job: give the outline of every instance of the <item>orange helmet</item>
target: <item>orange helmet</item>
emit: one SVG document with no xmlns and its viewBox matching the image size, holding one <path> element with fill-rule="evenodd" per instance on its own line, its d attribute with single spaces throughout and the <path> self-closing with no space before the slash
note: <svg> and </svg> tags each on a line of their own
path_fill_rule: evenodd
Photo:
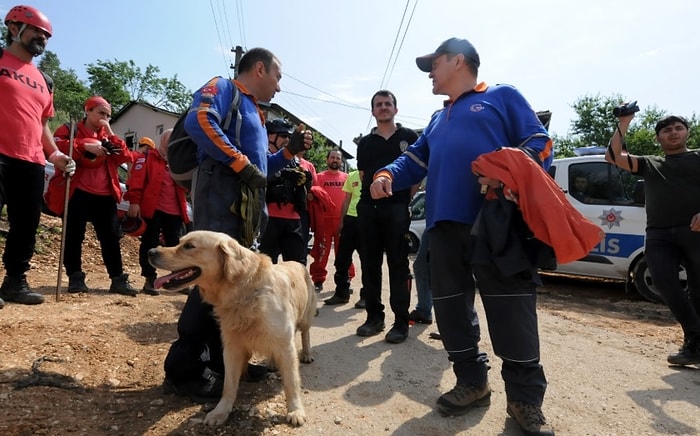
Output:
<svg viewBox="0 0 700 436">
<path fill-rule="evenodd" d="M 19 5 L 10 9 L 5 18 L 4 24 L 7 25 L 11 22 L 19 22 L 34 26 L 48 33 L 49 37 L 52 36 L 52 26 L 48 19 L 44 14 L 34 7 L 23 5 Z"/>
<path fill-rule="evenodd" d="M 138 217 L 130 217 L 125 215 L 120 222 L 121 233 L 134 237 L 139 237 L 145 232 L 146 228 L 146 222 L 142 218 Z"/>
<path fill-rule="evenodd" d="M 138 142 L 137 143 L 139 147 L 144 146 L 144 145 L 149 147 L 149 148 L 153 149 L 157 148 L 155 143 L 151 138 L 143 136 L 144 137 L 139 138 Z"/>
</svg>

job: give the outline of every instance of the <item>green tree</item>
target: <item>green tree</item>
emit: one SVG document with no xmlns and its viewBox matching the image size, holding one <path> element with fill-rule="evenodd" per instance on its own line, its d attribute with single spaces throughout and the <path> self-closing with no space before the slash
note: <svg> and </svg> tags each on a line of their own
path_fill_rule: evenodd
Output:
<svg viewBox="0 0 700 436">
<path fill-rule="evenodd" d="M 606 146 L 609 140 L 617 126 L 617 120 L 612 114 L 614 108 L 627 100 L 617 93 L 610 96 L 587 95 L 576 101 L 572 106 L 578 117 L 571 122 L 571 133 L 565 137 L 554 136 L 555 157 L 563 157 L 572 156 L 575 148 L 593 145 Z M 669 113 L 655 106 L 649 106 L 637 113 L 625 137 L 626 146 L 630 153 L 638 155 L 661 155 L 662 151 L 656 141 L 656 136 L 654 128 L 658 120 Z M 696 114 L 688 115 L 689 131 L 688 148 L 700 148 L 700 123 Z"/>
<path fill-rule="evenodd" d="M 160 69 L 150 64 L 143 71 L 133 60 L 125 61 L 115 60 L 110 61 L 106 60 L 98 60 L 93 64 L 88 64 L 86 68 L 92 93 L 104 96 L 113 105 L 114 110 L 118 110 L 131 101 L 143 101 L 159 107 L 177 112 L 185 111 L 190 101 L 190 91 L 178 80 L 176 75 L 171 78 L 162 78 L 158 76 Z"/>
<path fill-rule="evenodd" d="M 86 85 L 79 79 L 75 71 L 72 69 L 65 70 L 61 68 L 58 56 L 53 52 L 47 50 L 42 57 L 37 66 L 54 79 L 54 106 L 56 115 L 51 122 L 53 128 L 65 122 L 69 121 L 70 117 L 76 120 L 80 119 L 83 115 L 82 106 L 84 102 L 90 95 L 90 91 Z"/>
<path fill-rule="evenodd" d="M 304 156 L 306 160 L 311 162 L 319 172 L 325 170 L 327 166 L 327 161 L 326 157 L 328 153 L 333 147 L 327 144 L 323 136 L 317 132 L 313 132 L 313 143 L 312 148 L 307 151 Z"/>
</svg>

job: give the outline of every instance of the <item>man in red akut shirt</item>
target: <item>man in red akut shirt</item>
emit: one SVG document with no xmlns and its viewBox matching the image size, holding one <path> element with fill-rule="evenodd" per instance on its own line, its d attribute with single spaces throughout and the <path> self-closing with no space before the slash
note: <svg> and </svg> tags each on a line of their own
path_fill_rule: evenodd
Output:
<svg viewBox="0 0 700 436">
<path fill-rule="evenodd" d="M 87 222 L 91 222 L 101 246 L 102 257 L 111 281 L 109 292 L 133 296 L 139 292 L 128 282 L 128 275 L 124 273 L 120 248 L 121 231 L 117 211 L 117 205 L 121 200 L 122 194 L 119 183 L 118 170 L 121 164 L 131 162 L 133 157 L 125 142 L 113 132 L 109 123 L 111 115 L 111 106 L 103 97 L 94 96 L 87 99 L 84 104 L 85 117 L 75 125 L 73 153 L 78 166 L 70 186 L 66 228 L 64 267 L 69 278 L 68 293 L 86 292 L 89 290 L 85 283 L 85 274 L 82 270 L 82 244 L 84 240 Z M 63 214 L 65 187 L 62 177 L 55 175 L 50 181 L 46 196 L 46 203 L 50 210 L 59 215 Z M 70 126 L 63 124 L 54 133 L 54 137 L 60 149 L 65 152 L 69 150 Z"/>
<path fill-rule="evenodd" d="M 159 291 L 153 287 L 157 275 L 155 268 L 148 262 L 148 250 L 158 247 L 162 233 L 164 245 L 170 247 L 178 244 L 182 232 L 183 224 L 189 224 L 190 220 L 187 214 L 187 207 L 185 189 L 174 182 L 170 174 L 167 161 L 167 153 L 168 141 L 173 129 L 168 129 L 161 136 L 159 145 L 157 149 L 148 147 L 136 157 L 127 183 L 128 189 L 124 197 L 130 204 L 128 216 L 137 220 L 143 219 L 146 225 L 145 230 L 140 237 L 139 262 L 141 269 L 141 274 L 145 279 L 142 291 L 149 295 L 158 295 Z"/>
<path fill-rule="evenodd" d="M 5 49 L 0 48 L 0 151 L 0 208 L 6 205 L 9 225 L 2 261 L 6 272 L 0 291 L 0 309 L 8 301 L 24 304 L 41 304 L 44 300 L 44 295 L 32 291 L 27 282 L 25 273 L 29 270 L 34 251 L 36 234 L 40 220 L 44 182 L 44 166 L 47 159 L 60 171 L 72 174 L 75 170 L 75 163 L 57 148 L 48 124 L 49 119 L 54 116 L 53 97 L 49 86 L 50 78 L 43 76 L 31 60 L 44 52 L 47 41 L 52 35 L 52 26 L 44 14 L 31 6 L 14 6 L 6 15 L 4 22 L 7 27 Z"/>
<path fill-rule="evenodd" d="M 314 245 L 311 251 L 311 256 L 315 259 L 310 266 L 310 273 L 317 292 L 321 291 L 327 276 L 327 264 L 331 246 L 336 252 L 340 235 L 338 230 L 340 224 L 342 208 L 345 197 L 345 193 L 342 189 L 348 174 L 340 170 L 344 160 L 340 150 L 330 150 L 327 155 L 327 163 L 328 169 L 317 175 L 317 184 L 328 193 L 335 207 L 325 211 L 323 219 L 322 232 L 314 232 Z M 351 265 L 349 274 L 350 278 L 354 277 L 354 267 Z"/>
</svg>

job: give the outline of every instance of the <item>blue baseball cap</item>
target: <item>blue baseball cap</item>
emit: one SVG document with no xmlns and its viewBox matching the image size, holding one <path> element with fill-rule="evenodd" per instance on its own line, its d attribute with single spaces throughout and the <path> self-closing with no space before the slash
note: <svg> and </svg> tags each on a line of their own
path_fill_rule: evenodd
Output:
<svg viewBox="0 0 700 436">
<path fill-rule="evenodd" d="M 452 37 L 439 45 L 435 52 L 422 56 L 416 58 L 416 62 L 419 69 L 424 72 L 430 72 L 432 69 L 432 62 L 438 57 L 444 54 L 463 54 L 466 60 L 477 70 L 480 65 L 480 59 L 475 47 L 467 40 Z"/>
</svg>

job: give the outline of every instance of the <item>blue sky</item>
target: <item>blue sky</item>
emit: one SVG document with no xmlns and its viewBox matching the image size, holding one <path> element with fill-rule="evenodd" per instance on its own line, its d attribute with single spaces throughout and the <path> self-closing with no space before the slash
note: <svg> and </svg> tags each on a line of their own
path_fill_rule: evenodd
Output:
<svg viewBox="0 0 700 436">
<path fill-rule="evenodd" d="M 398 121 L 411 128 L 424 127 L 433 111 L 442 105 L 443 97 L 432 95 L 430 79 L 415 66 L 415 57 L 431 52 L 445 39 L 456 36 L 469 39 L 481 54 L 479 79 L 491 84 L 508 83 L 518 87 L 536 110 L 550 109 L 553 113 L 551 132 L 566 136 L 574 114 L 571 105 L 583 95 L 619 95 L 638 100 L 641 107 L 653 106 L 687 116 L 697 110 L 700 94 L 697 78 L 700 40 L 697 36 L 700 2 L 692 0 L 589 0 L 585 1 L 525 0 L 492 0 L 486 3 L 464 0 L 303 0 L 286 2 L 269 0 L 125 0 L 103 3 L 73 0 L 36 0 L 30 3 L 44 12 L 51 21 L 55 32 L 47 47 L 58 54 L 63 68 L 72 68 L 84 79 L 86 65 L 100 59 L 134 60 L 142 69 L 150 63 L 159 67 L 163 76 L 175 75 L 193 91 L 213 76 L 233 74 L 229 67 L 235 56 L 229 50 L 237 44 L 249 49 L 258 46 L 270 49 L 282 60 L 282 90 L 273 101 L 281 105 L 354 153 L 352 138 L 373 126 L 368 104 L 373 93 L 381 87 L 392 90 L 398 97 Z M 15 4 L 0 0 L 2 17 Z"/>
</svg>

